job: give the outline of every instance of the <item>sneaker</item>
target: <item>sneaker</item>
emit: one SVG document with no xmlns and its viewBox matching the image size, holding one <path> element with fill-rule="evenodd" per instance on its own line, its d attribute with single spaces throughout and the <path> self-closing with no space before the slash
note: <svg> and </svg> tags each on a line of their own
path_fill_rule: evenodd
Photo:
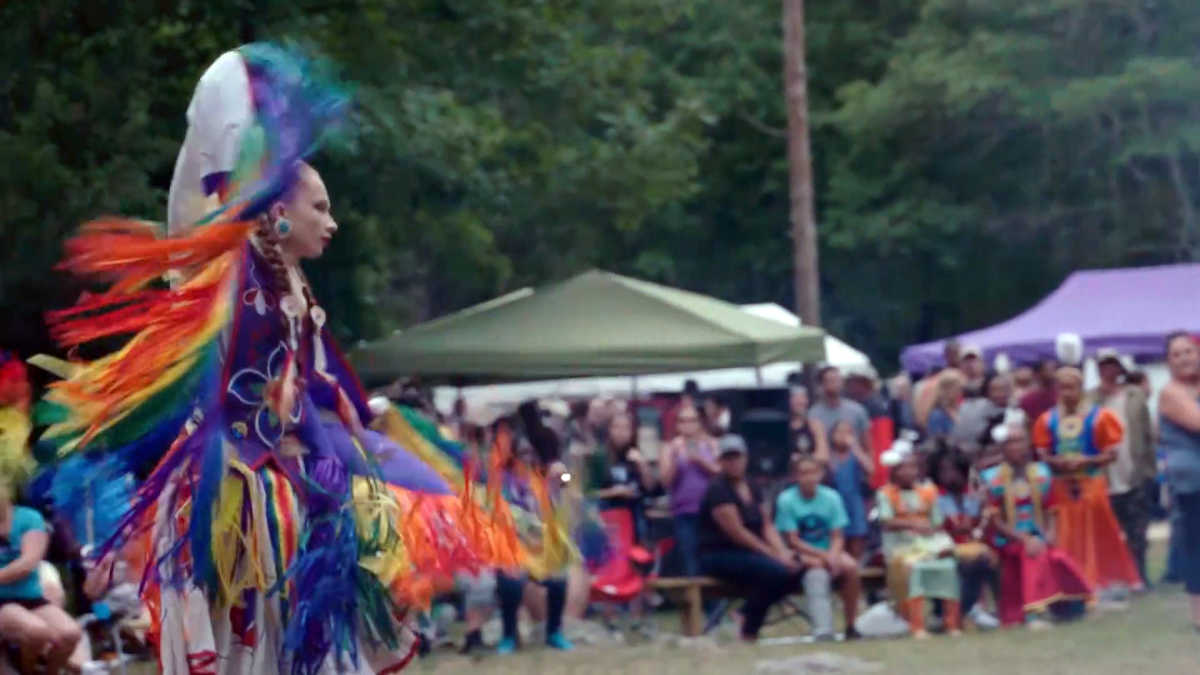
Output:
<svg viewBox="0 0 1200 675">
<path fill-rule="evenodd" d="M 912 638 L 916 640 L 926 640 L 930 639 L 930 635 L 928 631 L 922 629 L 922 630 L 913 631 Z"/>
<path fill-rule="evenodd" d="M 1042 618 L 1038 617 L 1027 621 L 1026 626 L 1031 631 L 1039 632 L 1049 630 L 1054 627 L 1052 623 Z"/>
<path fill-rule="evenodd" d="M 501 639 L 497 646 L 497 654 L 504 656 L 513 654 L 516 650 L 516 643 L 514 639 L 505 637 Z"/>
<path fill-rule="evenodd" d="M 1000 621 L 994 616 L 989 613 L 978 604 L 971 609 L 966 618 L 975 625 L 979 630 L 992 630 L 1000 627 Z"/>
<path fill-rule="evenodd" d="M 844 641 L 852 641 L 859 640 L 863 638 L 862 634 L 853 626 L 851 626 L 845 631 L 844 636 Z"/>
<path fill-rule="evenodd" d="M 547 637 L 546 643 L 550 648 L 562 651 L 569 651 L 573 649 L 573 644 L 560 632 L 555 632 Z"/>
</svg>

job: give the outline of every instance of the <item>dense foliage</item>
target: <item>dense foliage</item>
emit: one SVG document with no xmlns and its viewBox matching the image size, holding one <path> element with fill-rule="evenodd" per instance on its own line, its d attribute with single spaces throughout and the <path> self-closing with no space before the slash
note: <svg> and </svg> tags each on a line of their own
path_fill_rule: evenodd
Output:
<svg viewBox="0 0 1200 675">
<path fill-rule="evenodd" d="M 311 274 L 343 340 L 369 338 L 517 287 L 601 267 L 743 301 L 792 302 L 779 3 L 681 0 L 240 0 L 103 2 L 44 1 L 4 3 L 0 113 L 0 224 L 4 237 L 0 300 L 7 313 L 0 343 L 26 351 L 49 348 L 39 317 L 80 290 L 52 271 L 62 238 L 81 220 L 107 211 L 161 218 L 190 90 L 202 69 L 220 52 L 248 39 L 290 39 L 330 56 L 357 94 L 356 137 L 316 162 L 329 182 L 342 232 Z M 998 320 L 1030 304 L 1072 269 L 1194 259 L 1200 249 L 1197 90 L 1195 42 L 1200 33 L 1200 5 L 1182 0 L 1124 3 L 1099 0 L 808 0 L 809 65 L 825 324 L 889 364 L 903 344 Z"/>
</svg>

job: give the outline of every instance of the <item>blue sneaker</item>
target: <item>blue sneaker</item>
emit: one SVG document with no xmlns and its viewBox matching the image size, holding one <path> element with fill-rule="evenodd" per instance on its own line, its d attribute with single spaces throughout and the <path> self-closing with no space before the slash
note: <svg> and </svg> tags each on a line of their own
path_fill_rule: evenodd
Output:
<svg viewBox="0 0 1200 675">
<path fill-rule="evenodd" d="M 514 639 L 510 638 L 502 638 L 497 646 L 497 653 L 500 655 L 512 655 L 516 650 L 516 643 Z"/>
<path fill-rule="evenodd" d="M 569 651 L 573 649 L 573 644 L 560 632 L 555 632 L 547 637 L 546 643 L 550 648 L 562 651 Z"/>
</svg>

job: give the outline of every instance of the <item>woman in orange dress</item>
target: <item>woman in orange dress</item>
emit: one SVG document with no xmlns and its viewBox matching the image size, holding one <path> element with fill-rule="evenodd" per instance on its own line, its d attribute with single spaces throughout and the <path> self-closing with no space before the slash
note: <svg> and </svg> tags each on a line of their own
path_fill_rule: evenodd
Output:
<svg viewBox="0 0 1200 675">
<path fill-rule="evenodd" d="M 1057 373 L 1057 405 L 1037 419 L 1033 432 L 1033 441 L 1041 457 L 1053 471 L 1052 495 L 1057 511 L 1058 543 L 1080 566 L 1090 584 L 1098 590 L 1124 586 L 1130 589 L 1142 588 L 1141 578 L 1124 541 L 1124 537 L 1110 505 L 1105 467 L 1115 459 L 1115 447 L 1122 440 L 1123 428 L 1115 414 L 1097 405 L 1084 403 L 1082 372 L 1076 367 L 1062 367 Z"/>
</svg>

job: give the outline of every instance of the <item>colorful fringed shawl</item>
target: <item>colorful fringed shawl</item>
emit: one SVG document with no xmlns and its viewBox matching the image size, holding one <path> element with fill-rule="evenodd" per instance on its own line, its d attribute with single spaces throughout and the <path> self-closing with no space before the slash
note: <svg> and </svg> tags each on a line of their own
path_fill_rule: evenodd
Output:
<svg viewBox="0 0 1200 675">
<path fill-rule="evenodd" d="M 118 513 L 97 553 L 144 551 L 144 599 L 173 624 L 155 629 L 204 633 L 184 626 L 168 610 L 199 594 L 243 647 L 263 645 L 269 627 L 281 636 L 272 662 L 298 673 L 316 673 L 335 663 L 360 663 L 359 647 L 394 649 L 402 643 L 403 604 L 423 602 L 457 570 L 516 563 L 517 549 L 489 543 L 507 540 L 505 526 L 459 505 L 474 505 L 468 478 L 461 497 L 432 469 L 384 437 L 363 428 L 370 416 L 361 387 L 325 329 L 325 315 L 293 270 L 285 289 L 255 240 L 256 215 L 281 194 L 298 159 L 314 148 L 343 98 L 309 82 L 306 71 L 270 45 L 242 47 L 257 117 L 243 140 L 239 164 L 220 192 L 225 205 L 180 238 L 164 239 L 155 223 L 110 218 L 88 224 L 68 245 L 62 268 L 110 287 L 48 317 L 54 335 L 66 350 L 103 338 L 126 338 L 124 346 L 110 355 L 60 369 L 67 378 L 53 385 L 41 408 L 42 419 L 52 424 L 39 443 L 41 456 L 81 465 L 59 474 L 59 493 L 94 468 L 101 478 L 130 474 L 144 477 L 132 499 Z M 198 652 L 183 644 L 188 669 L 201 661 L 216 669 L 225 657 L 210 640 Z M 266 601 L 280 605 L 278 615 L 262 612 Z M 180 645 L 180 635 L 162 635 L 163 644 Z M 183 280 L 170 288 L 162 280 L 170 277 Z M 283 624 L 271 627 L 255 624 L 261 619 Z"/>
</svg>

